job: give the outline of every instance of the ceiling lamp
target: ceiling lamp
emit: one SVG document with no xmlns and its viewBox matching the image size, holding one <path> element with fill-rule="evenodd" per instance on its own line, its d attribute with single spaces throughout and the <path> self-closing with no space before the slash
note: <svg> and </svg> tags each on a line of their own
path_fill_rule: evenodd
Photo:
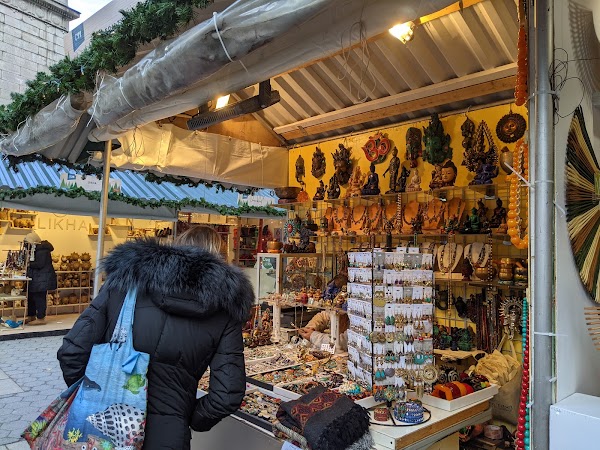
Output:
<svg viewBox="0 0 600 450">
<path fill-rule="evenodd" d="M 231 94 L 227 94 L 227 95 L 219 97 L 217 100 L 215 109 L 220 109 L 224 107 L 229 103 L 230 95 Z"/>
<path fill-rule="evenodd" d="M 396 25 L 388 30 L 391 34 L 405 44 L 409 42 L 413 38 L 414 34 L 415 23 L 412 21 L 410 21 L 405 23 Z"/>
</svg>

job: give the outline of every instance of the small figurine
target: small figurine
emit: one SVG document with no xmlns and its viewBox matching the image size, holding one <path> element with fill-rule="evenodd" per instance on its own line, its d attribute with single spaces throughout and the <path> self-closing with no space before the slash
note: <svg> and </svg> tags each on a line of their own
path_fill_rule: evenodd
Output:
<svg viewBox="0 0 600 450">
<path fill-rule="evenodd" d="M 477 200 L 477 213 L 479 218 L 480 224 L 480 229 L 483 230 L 487 230 L 489 226 L 489 222 L 487 216 L 488 208 L 484 203 L 482 199 Z"/>
<path fill-rule="evenodd" d="M 467 221 L 462 231 L 460 232 L 467 234 L 475 234 L 479 233 L 480 229 L 480 221 L 477 208 L 473 207 L 471 210 L 471 214 L 467 217 Z"/>
<path fill-rule="evenodd" d="M 495 228 L 501 227 L 499 226 L 506 221 L 507 212 L 506 208 L 503 207 L 503 203 L 501 199 L 497 197 L 496 203 L 496 207 L 493 211 L 492 217 L 490 221 L 490 227 Z"/>
<path fill-rule="evenodd" d="M 421 130 L 415 127 L 411 127 L 407 130 L 406 137 L 406 142 L 407 146 L 406 155 L 406 159 L 410 161 L 410 168 L 416 168 L 418 164 L 418 159 L 422 154 L 422 146 L 421 142 L 422 138 Z"/>
<path fill-rule="evenodd" d="M 313 198 L 313 200 L 324 200 L 327 187 L 324 184 L 322 180 L 319 181 L 319 187 L 318 185 L 317 190 Z"/>
<path fill-rule="evenodd" d="M 474 271 L 472 266 L 468 258 L 464 258 L 461 270 L 463 277 L 462 281 L 471 281 L 471 278 L 470 278 Z"/>
<path fill-rule="evenodd" d="M 359 166 L 357 165 L 354 169 L 350 178 L 348 182 L 349 185 L 344 198 L 348 198 L 361 195 L 361 190 L 365 179 L 365 175 L 363 175 Z"/>
<path fill-rule="evenodd" d="M 414 234 L 419 234 L 422 232 L 423 218 L 421 214 L 417 214 L 416 216 L 412 218 L 410 223 L 412 232 Z"/>
<path fill-rule="evenodd" d="M 470 184 L 477 185 L 481 185 L 492 184 L 493 178 L 497 177 L 499 173 L 499 168 L 495 164 L 491 164 L 483 163 L 478 170 L 475 177 Z"/>
<path fill-rule="evenodd" d="M 295 177 L 299 184 L 303 186 L 304 183 L 302 179 L 305 175 L 305 170 L 304 161 L 301 155 L 299 155 L 296 161 L 295 166 L 296 171 L 295 173 Z"/>
<path fill-rule="evenodd" d="M 341 193 L 340 186 L 337 178 L 337 174 L 335 174 L 331 177 L 330 181 L 329 186 L 327 190 L 327 198 L 330 200 L 339 198 Z"/>
<path fill-rule="evenodd" d="M 405 188 L 406 192 L 411 192 L 420 191 L 421 189 L 421 179 L 419 175 L 418 170 L 417 168 L 413 168 L 411 172 L 411 176 L 409 185 Z"/>
<path fill-rule="evenodd" d="M 329 225 L 327 217 L 323 216 L 320 220 L 320 231 L 321 235 L 327 235 L 328 233 Z"/>
<path fill-rule="evenodd" d="M 324 175 L 326 171 L 326 160 L 324 154 L 319 147 L 316 147 L 316 150 L 312 158 L 312 165 L 311 172 L 314 177 L 318 179 Z"/>
<path fill-rule="evenodd" d="M 339 185 L 344 185 L 348 183 L 352 173 L 351 149 L 346 148 L 341 142 L 338 146 L 340 148 L 333 154 L 334 161 L 335 173 L 337 176 L 337 181 Z"/>
<path fill-rule="evenodd" d="M 378 175 L 375 170 L 375 163 L 372 162 L 370 166 L 370 171 L 368 175 L 367 181 L 361 190 L 361 195 L 377 195 L 381 192 L 378 185 L 379 183 L 379 179 Z"/>
<path fill-rule="evenodd" d="M 398 192 L 405 192 L 406 190 L 408 178 L 410 174 L 410 173 L 409 169 L 402 165 L 402 169 L 398 184 L 397 185 Z M 419 183 L 420 185 L 420 180 Z"/>
<path fill-rule="evenodd" d="M 392 152 L 393 157 L 391 158 L 389 166 L 383 174 L 384 178 L 389 171 L 390 175 L 389 188 L 388 194 L 393 193 L 400 192 L 398 180 L 398 173 L 400 165 L 400 160 L 397 155 L 398 155 L 398 151 L 395 146 Z"/>
<path fill-rule="evenodd" d="M 271 310 L 267 309 L 263 312 L 261 319 L 261 323 L 263 331 L 264 330 L 271 330 L 272 326 L 270 311 Z"/>
</svg>

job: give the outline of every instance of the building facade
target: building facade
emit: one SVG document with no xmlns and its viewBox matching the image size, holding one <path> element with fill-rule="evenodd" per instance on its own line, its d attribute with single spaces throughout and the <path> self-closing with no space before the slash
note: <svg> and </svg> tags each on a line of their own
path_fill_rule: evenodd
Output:
<svg viewBox="0 0 600 450">
<path fill-rule="evenodd" d="M 35 78 L 37 72 L 43 71 L 63 58 L 65 54 L 64 47 L 64 36 L 68 31 L 69 22 L 79 17 L 79 13 L 68 7 L 68 0 L 0 0 L 0 104 L 10 103 L 10 93 L 15 92 L 23 92 L 26 86 L 26 82 Z"/>
</svg>

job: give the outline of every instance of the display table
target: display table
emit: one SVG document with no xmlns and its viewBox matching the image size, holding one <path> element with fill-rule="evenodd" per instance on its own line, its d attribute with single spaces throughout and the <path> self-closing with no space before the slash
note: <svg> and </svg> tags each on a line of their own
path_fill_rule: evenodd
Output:
<svg viewBox="0 0 600 450">
<path fill-rule="evenodd" d="M 371 433 L 375 442 L 375 450 L 394 450 L 399 449 L 424 450 L 465 426 L 491 420 L 492 415 L 488 400 L 456 411 L 451 412 L 432 407 L 428 407 L 432 415 L 430 420 L 424 424 L 407 427 L 390 427 L 371 425 Z M 193 433 L 191 450 L 227 450 L 241 447 L 245 450 L 280 450 L 283 442 L 271 433 L 238 417 L 230 416 L 214 427 L 211 431 L 203 433 Z"/>
</svg>

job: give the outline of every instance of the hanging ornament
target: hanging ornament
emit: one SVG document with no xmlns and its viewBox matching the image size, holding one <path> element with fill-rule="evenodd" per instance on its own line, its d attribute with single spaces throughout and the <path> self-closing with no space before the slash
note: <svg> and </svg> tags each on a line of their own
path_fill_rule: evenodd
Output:
<svg viewBox="0 0 600 450">
<path fill-rule="evenodd" d="M 503 116 L 497 123 L 496 132 L 498 138 L 505 143 L 513 143 L 524 136 L 527 126 L 525 118 L 521 115 L 511 111 L 509 114 Z"/>
<path fill-rule="evenodd" d="M 517 48 L 518 46 L 517 63 L 517 74 L 515 90 L 515 104 L 518 106 L 523 106 L 527 100 L 528 94 L 528 60 L 527 35 L 525 25 L 526 24 L 524 10 L 520 4 L 519 11 L 519 21 L 520 25 L 518 35 L 518 41 Z"/>
<path fill-rule="evenodd" d="M 508 234 L 511 238 L 511 243 L 517 248 L 523 250 L 528 248 L 527 223 L 521 218 L 521 206 L 527 211 L 527 203 L 522 205 L 521 198 L 522 187 L 521 186 L 522 177 L 526 182 L 528 179 L 528 146 L 522 138 L 517 142 L 514 152 L 515 172 L 507 176 L 510 182 L 510 193 L 507 217 Z"/>
<path fill-rule="evenodd" d="M 529 320 L 528 303 L 526 297 L 523 300 L 522 325 L 522 346 L 523 358 L 522 365 L 523 369 L 522 384 L 520 395 L 518 424 L 517 427 L 515 445 L 516 450 L 530 450 L 530 426 L 529 401 L 529 379 L 530 375 L 529 366 Z"/>
</svg>

